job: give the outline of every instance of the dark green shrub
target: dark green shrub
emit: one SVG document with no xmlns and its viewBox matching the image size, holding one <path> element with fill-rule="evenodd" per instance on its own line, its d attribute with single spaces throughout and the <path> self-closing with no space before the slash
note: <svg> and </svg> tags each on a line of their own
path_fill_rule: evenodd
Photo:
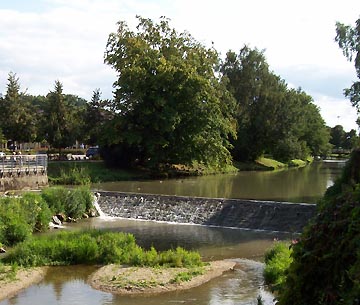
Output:
<svg viewBox="0 0 360 305">
<path fill-rule="evenodd" d="M 360 304 L 360 150 L 353 152 L 352 156 L 345 168 L 343 176 L 326 193 L 322 201 L 319 205 L 318 212 L 315 218 L 304 230 L 298 243 L 293 248 L 293 262 L 289 268 L 283 291 L 279 295 L 279 305 L 291 304 L 295 305 L 318 304 L 336 305 L 340 304 L 347 305 Z"/>
</svg>

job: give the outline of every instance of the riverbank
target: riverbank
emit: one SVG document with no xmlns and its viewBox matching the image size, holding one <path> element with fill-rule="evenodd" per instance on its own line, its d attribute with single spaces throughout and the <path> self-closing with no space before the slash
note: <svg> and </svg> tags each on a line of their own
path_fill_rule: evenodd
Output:
<svg viewBox="0 0 360 305">
<path fill-rule="evenodd" d="M 163 293 L 173 291 L 178 291 L 193 288 L 201 285 L 221 275 L 225 272 L 232 270 L 236 264 L 234 261 L 214 261 L 203 267 L 201 272 L 198 272 L 198 269 L 186 268 L 171 268 L 137 267 L 126 267 L 119 265 L 108 265 L 101 268 L 90 276 L 89 283 L 93 288 L 107 292 L 120 295 L 130 295 L 139 294 L 146 295 Z"/>
<path fill-rule="evenodd" d="M 48 175 L 50 184 L 64 184 L 71 185 L 119 181 L 146 180 L 158 178 L 173 178 L 210 175 L 218 174 L 233 173 L 241 171 L 268 171 L 284 169 L 292 167 L 302 167 L 312 162 L 311 159 L 305 161 L 301 160 L 293 160 L 288 163 L 284 163 L 268 158 L 262 157 L 253 162 L 236 162 L 221 169 L 208 167 L 200 164 L 195 164 L 191 166 L 176 164 L 160 167 L 156 171 L 144 168 L 125 169 L 119 168 L 108 168 L 103 161 L 57 161 L 49 162 L 48 167 Z"/>
<path fill-rule="evenodd" d="M 7 268 L 10 270 L 4 270 L 3 274 L 6 276 L 0 276 L 0 301 L 14 296 L 24 289 L 34 284 L 36 284 L 42 281 L 46 273 L 47 267 L 31 268 L 21 268 L 13 275 L 15 276 L 10 278 L 6 275 L 13 271 L 10 271 L 11 267 L 9 266 L 5 266 L 2 268 Z"/>
</svg>

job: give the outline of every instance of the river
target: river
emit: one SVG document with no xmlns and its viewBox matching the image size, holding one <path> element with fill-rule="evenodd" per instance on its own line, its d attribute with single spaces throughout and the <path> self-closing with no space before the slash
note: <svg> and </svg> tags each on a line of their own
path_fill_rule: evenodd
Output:
<svg viewBox="0 0 360 305">
<path fill-rule="evenodd" d="M 170 293 L 149 297 L 131 297 L 117 296 L 92 289 L 86 282 L 87 277 L 96 267 L 73 266 L 52 268 L 41 283 L 30 287 L 14 297 L 0 302 L 0 305 L 51 304 L 56 305 L 75 304 L 117 305 L 124 304 L 133 305 L 178 304 L 201 305 L 243 305 L 258 304 L 256 299 L 260 294 L 266 305 L 273 304 L 273 297 L 263 288 L 262 263 L 264 253 L 273 243 L 275 239 L 283 240 L 294 238 L 289 234 L 283 234 L 272 232 L 262 232 L 189 225 L 180 225 L 120 219 L 94 218 L 66 226 L 70 229 L 96 228 L 133 233 L 140 245 L 147 248 L 153 245 L 159 250 L 174 248 L 178 246 L 199 251 L 205 260 L 228 259 L 235 260 L 238 264 L 234 272 L 230 272 L 202 286 L 185 291 Z M 248 172 L 231 175 L 221 175 L 170 180 L 122 182 L 95 185 L 94 189 L 197 196 L 210 197 L 245 198 L 249 199 L 315 202 L 334 181 L 339 175 L 344 164 L 343 162 L 318 162 L 306 168 L 275 172 Z"/>
<path fill-rule="evenodd" d="M 293 168 L 288 170 L 270 171 L 248 171 L 231 174 L 202 176 L 178 179 L 158 180 L 134 181 L 112 182 L 93 185 L 94 190 L 132 192 L 139 193 L 160 194 L 201 197 L 222 198 L 231 198 L 265 200 L 314 203 L 323 196 L 326 189 L 333 184 L 334 180 L 338 177 L 345 163 L 344 161 L 329 161 L 323 162 L 315 162 L 309 166 L 301 168 Z"/>
</svg>

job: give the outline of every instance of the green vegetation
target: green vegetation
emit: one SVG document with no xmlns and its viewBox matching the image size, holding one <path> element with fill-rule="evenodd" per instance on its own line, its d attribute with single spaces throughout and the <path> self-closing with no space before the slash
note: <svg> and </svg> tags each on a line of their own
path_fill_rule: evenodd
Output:
<svg viewBox="0 0 360 305">
<path fill-rule="evenodd" d="M 0 262 L 0 282 L 4 281 L 6 282 L 10 282 L 15 280 L 18 269 L 19 269 L 17 264 L 15 263 L 10 266 L 8 265 L 4 265 L 4 264 Z"/>
<path fill-rule="evenodd" d="M 0 239 L 1 243 L 7 246 L 10 246 L 29 238 L 33 232 L 42 232 L 47 229 L 51 216 L 51 212 L 45 201 L 43 199 L 39 194 L 28 193 L 21 197 L 4 197 L 0 199 Z"/>
<path fill-rule="evenodd" d="M 170 282 L 173 283 L 178 283 L 182 282 L 189 281 L 194 277 L 201 275 L 204 273 L 204 269 L 200 267 L 196 268 L 192 268 L 186 271 L 178 273 Z"/>
<path fill-rule="evenodd" d="M 276 242 L 276 244 L 269 250 L 265 254 L 265 261 L 264 278 L 267 285 L 269 285 L 272 291 L 281 291 L 283 286 L 286 279 L 286 273 L 292 261 L 291 255 L 292 251 L 290 245 L 284 242 Z"/>
<path fill-rule="evenodd" d="M 286 162 L 292 159 L 304 159 L 309 155 L 325 155 L 330 148 L 329 141 L 329 133 L 317 107 L 310 96 L 301 90 L 289 89 L 285 81 L 271 71 L 267 63 L 263 52 L 244 45 L 239 54 L 229 51 L 226 55 L 225 61 L 221 66 L 221 71 L 228 80 L 226 88 L 232 93 L 236 101 L 237 105 L 234 115 L 237 122 L 237 138 L 232 141 L 233 146 L 232 153 L 233 158 L 238 161 L 252 161 L 266 154 L 272 155 L 274 159 Z"/>
<path fill-rule="evenodd" d="M 272 169 L 282 169 L 287 167 L 287 164 L 280 162 L 269 158 L 261 157 L 256 160 L 256 163 L 261 165 L 267 168 Z"/>
<path fill-rule="evenodd" d="M 350 62 L 354 62 L 356 73 L 358 80 L 353 82 L 351 87 L 344 90 L 345 96 L 349 98 L 352 105 L 356 108 L 359 114 L 360 106 L 360 100 L 359 96 L 360 92 L 360 37 L 360 18 L 355 21 L 355 26 L 345 25 L 339 22 L 336 23 L 336 32 L 337 34 L 335 39 L 342 50 L 344 55 Z M 360 123 L 358 119 L 358 124 Z"/>
<path fill-rule="evenodd" d="M 19 197 L 4 197 L 0 198 L 0 242 L 5 246 L 12 246 L 29 238 L 35 232 L 43 232 L 48 229 L 51 216 L 57 214 L 61 214 L 66 218 L 70 217 L 74 219 L 81 218 L 83 214 L 89 212 L 93 207 L 92 203 L 93 199 L 89 188 L 85 186 L 73 189 L 67 189 L 63 187 L 57 187 L 44 189 L 42 193 L 26 193 Z"/>
<path fill-rule="evenodd" d="M 82 218 L 83 214 L 89 212 L 93 207 L 93 199 L 92 194 L 88 186 L 83 186 L 72 189 L 67 189 L 63 187 L 53 187 L 44 189 L 41 194 L 42 197 L 46 202 L 53 214 L 62 214 L 66 217 L 70 217 L 74 219 Z"/>
<path fill-rule="evenodd" d="M 14 72 L 9 73 L 6 93 L 0 99 L 0 111 L 3 115 L 0 121 L 0 140 L 4 142 L 11 139 L 16 144 L 35 141 L 60 154 L 73 146 L 76 142 L 88 145 L 99 145 L 101 157 L 109 167 L 145 169 L 140 176 L 164 174 L 163 168 L 171 169 L 173 165 L 187 166 L 192 174 L 222 172 L 228 172 L 234 161 L 245 162 L 245 168 L 260 157 L 269 155 L 285 164 L 294 159 L 305 159 L 309 155 L 326 155 L 329 149 L 329 131 L 311 97 L 301 90 L 289 89 L 285 81 L 270 70 L 263 51 L 244 46 L 237 55 L 230 50 L 222 60 L 214 47 L 207 48 L 186 32 L 179 33 L 170 26 L 169 20 L 162 16 L 158 22 L 138 16 L 138 26 L 132 31 L 124 21 L 119 22 L 117 31 L 109 35 L 105 53 L 105 62 L 117 72 L 118 78 L 114 84 L 114 98 L 110 100 L 102 99 L 100 89 L 95 89 L 90 102 L 71 94 L 65 94 L 61 81 L 55 81 L 54 88 L 45 96 L 33 96 L 21 91 L 19 79 Z M 93 176 L 93 172 L 79 171 L 68 172 L 64 170 L 51 181 L 55 184 L 85 184 L 89 174 L 91 182 L 131 179 L 133 174 L 112 172 L 113 178 L 108 178 L 100 172 Z M 166 171 L 165 175 L 177 174 L 177 171 Z M 198 171 L 196 163 L 205 170 Z M 357 137 L 352 133 L 354 141 Z"/>
<path fill-rule="evenodd" d="M 48 174 L 50 183 L 55 184 L 86 185 L 89 183 L 95 183 L 102 182 L 140 179 L 150 178 L 149 171 L 143 170 L 131 170 L 112 168 L 107 167 L 104 162 L 99 161 L 93 162 L 79 162 L 65 161 L 63 162 L 49 162 L 48 167 Z"/>
<path fill-rule="evenodd" d="M 318 214 L 304 230 L 297 244 L 293 246 L 292 257 L 293 261 L 287 271 L 286 282 L 281 281 L 281 289 L 279 293 L 279 305 L 292 304 L 296 305 L 311 304 L 325 304 L 329 305 L 346 304 L 358 304 L 360 293 L 360 176 L 360 150 L 355 150 L 345 168 L 342 176 L 333 186 L 329 188 L 318 206 Z"/>
<path fill-rule="evenodd" d="M 138 17 L 139 23 L 135 31 L 130 30 L 124 21 L 119 22 L 117 32 L 109 35 L 104 61 L 117 71 L 118 78 L 114 85 L 116 98 L 110 103 L 115 112 L 112 121 L 108 124 L 101 142 L 109 154 L 106 159 L 121 165 L 138 164 L 151 168 L 157 167 L 162 164 L 179 164 L 190 165 L 195 162 L 220 168 L 231 163 L 229 138 L 235 136 L 236 124 L 232 116 L 235 105 L 233 97 L 225 88 L 224 81 L 216 75 L 215 70 L 219 63 L 219 57 L 215 50 L 204 46 L 198 42 L 188 33 L 179 33 L 170 27 L 167 19 L 161 16 L 159 24 L 149 19 Z"/>
<path fill-rule="evenodd" d="M 153 247 L 147 251 L 138 246 L 133 235 L 124 233 L 119 233 L 92 230 L 81 232 L 62 232 L 52 235 L 34 236 L 19 244 L 13 249 L 9 253 L 3 260 L 6 264 L 17 264 L 23 266 L 65 265 L 78 264 L 124 264 L 134 266 L 142 266 L 191 267 L 202 266 L 201 256 L 196 252 L 187 251 L 179 247 L 174 250 L 168 250 L 164 252 L 157 252 Z"/>
</svg>

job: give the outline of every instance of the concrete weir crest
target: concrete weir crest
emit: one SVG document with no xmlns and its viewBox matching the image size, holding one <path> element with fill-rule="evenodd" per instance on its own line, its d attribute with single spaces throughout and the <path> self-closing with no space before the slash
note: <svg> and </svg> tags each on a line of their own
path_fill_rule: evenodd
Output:
<svg viewBox="0 0 360 305">
<path fill-rule="evenodd" d="M 256 230 L 263 230 L 285 232 L 301 232 L 303 228 L 315 214 L 316 209 L 316 205 L 310 204 L 249 200 L 195 197 L 160 195 L 113 192 L 98 192 L 99 196 L 98 203 L 102 211 L 109 216 L 144 220 L 205 225 Z"/>
</svg>

